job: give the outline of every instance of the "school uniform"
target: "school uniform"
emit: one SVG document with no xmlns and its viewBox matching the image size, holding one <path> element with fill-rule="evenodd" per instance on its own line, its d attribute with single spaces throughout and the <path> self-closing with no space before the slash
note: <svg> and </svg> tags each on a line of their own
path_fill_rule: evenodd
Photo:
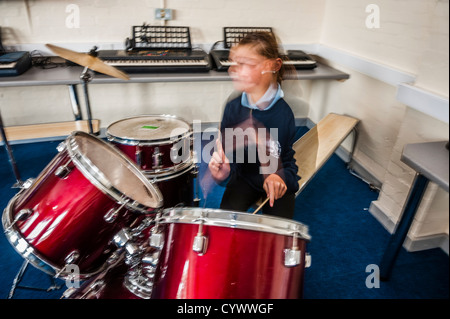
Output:
<svg viewBox="0 0 450 319">
<path fill-rule="evenodd" d="M 295 119 L 292 110 L 283 98 L 284 94 L 279 84 L 270 88 L 256 104 L 251 101 L 245 92 L 226 104 L 220 127 L 224 149 L 225 153 L 230 161 L 231 172 L 229 177 L 221 184 L 226 186 L 221 205 L 221 209 L 245 211 L 261 198 L 265 199 L 267 195 L 263 187 L 264 178 L 273 173 L 279 175 L 288 187 L 284 197 L 274 201 L 273 208 L 267 202 L 262 209 L 262 213 L 287 218 L 293 218 L 295 202 L 295 193 L 298 189 L 298 168 L 295 162 L 292 146 L 295 141 L 296 132 Z M 252 128 L 257 134 L 250 134 Z M 256 144 L 263 149 L 256 150 Z M 242 138 L 239 134 L 244 136 L 244 144 Z M 266 153 L 257 153 L 262 151 Z"/>
</svg>

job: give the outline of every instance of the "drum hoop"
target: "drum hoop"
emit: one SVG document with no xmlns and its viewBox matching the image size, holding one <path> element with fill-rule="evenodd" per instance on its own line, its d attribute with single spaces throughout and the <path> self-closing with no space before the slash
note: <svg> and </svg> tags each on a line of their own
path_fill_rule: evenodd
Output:
<svg viewBox="0 0 450 319">
<path fill-rule="evenodd" d="M 180 208 L 168 208 L 164 209 L 158 222 L 162 224 L 180 223 L 195 224 L 200 224 L 214 226 L 225 227 L 266 232 L 289 236 L 293 236 L 309 241 L 312 239 L 308 232 L 308 226 L 294 220 L 279 217 L 266 215 L 255 215 L 248 213 L 228 210 L 182 207 Z"/>
<path fill-rule="evenodd" d="M 115 148 L 111 145 L 93 136 L 81 131 L 77 131 L 72 133 L 66 141 L 67 150 L 71 159 L 84 176 L 92 183 L 103 193 L 110 196 L 111 198 L 120 203 L 125 203 L 125 206 L 131 209 L 144 213 L 149 213 L 148 208 L 160 208 L 163 204 L 163 198 L 159 189 L 154 187 L 143 174 L 135 165 L 133 162 L 123 155 Z M 147 185 L 148 188 L 153 190 L 158 203 L 155 207 L 149 207 L 140 203 L 124 194 L 120 190 L 113 186 L 110 182 L 87 157 L 79 152 L 75 138 L 76 135 L 88 137 L 94 139 L 117 155 L 127 163 L 129 167 L 142 182 Z"/>
<path fill-rule="evenodd" d="M 107 131 L 106 134 L 107 138 L 110 142 L 114 142 L 118 144 L 124 145 L 135 146 L 160 146 L 174 144 L 179 141 L 190 138 L 192 135 L 191 131 L 178 136 L 165 139 L 143 140 L 135 139 L 128 137 L 118 137 L 113 135 Z"/>
<path fill-rule="evenodd" d="M 106 130 L 106 135 L 109 140 L 116 143 L 121 144 L 133 146 L 160 146 L 168 144 L 172 144 L 177 142 L 183 139 L 187 139 L 193 134 L 191 125 L 187 121 L 180 117 L 166 114 L 155 114 L 153 115 L 147 115 L 135 116 L 122 119 L 114 122 L 109 125 Z M 148 117 L 153 117 L 160 117 L 173 119 L 181 121 L 188 125 L 190 128 L 187 132 L 179 135 L 167 138 L 156 139 L 148 140 L 143 140 L 135 138 L 129 137 L 122 137 L 114 135 L 110 132 L 111 127 L 116 124 L 120 122 L 137 118 Z"/>
<path fill-rule="evenodd" d="M 146 170 L 143 171 L 144 175 L 151 181 L 149 182 L 154 182 L 163 181 L 178 177 L 178 176 L 182 175 L 192 169 L 196 166 L 192 159 L 191 159 L 175 166 L 164 169 L 154 171 Z"/>
<path fill-rule="evenodd" d="M 69 278 L 74 274 L 71 272 L 65 272 L 59 267 L 50 262 L 44 257 L 23 237 L 21 232 L 17 229 L 16 225 L 11 226 L 13 220 L 12 215 L 15 202 L 23 190 L 23 189 L 15 195 L 9 202 L 3 213 L 2 220 L 5 236 L 16 251 L 21 256 L 37 268 L 52 276 L 58 275 L 58 278 Z M 86 279 L 102 271 L 106 267 L 103 265 L 93 272 L 89 273 L 80 273 L 80 279 Z"/>
</svg>

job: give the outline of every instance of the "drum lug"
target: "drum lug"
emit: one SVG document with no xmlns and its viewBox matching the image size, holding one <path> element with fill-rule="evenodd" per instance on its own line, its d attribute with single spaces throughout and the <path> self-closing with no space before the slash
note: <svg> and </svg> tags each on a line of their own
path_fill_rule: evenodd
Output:
<svg viewBox="0 0 450 319">
<path fill-rule="evenodd" d="M 198 219 L 200 222 L 197 234 L 194 238 L 193 244 L 192 248 L 194 252 L 196 252 L 201 256 L 205 254 L 207 249 L 208 241 L 208 240 L 207 236 L 204 236 L 203 231 L 203 224 L 205 220 L 205 214 L 206 213 L 202 212 L 201 217 Z"/>
<path fill-rule="evenodd" d="M 142 165 L 142 157 L 141 153 L 142 153 L 141 149 L 137 146 L 136 148 L 135 157 L 137 166 L 141 167 Z"/>
<path fill-rule="evenodd" d="M 154 152 L 152 155 L 152 166 L 154 169 L 157 168 L 161 168 L 162 166 L 162 155 L 164 154 L 159 151 L 159 147 L 155 147 Z"/>
<path fill-rule="evenodd" d="M 297 248 L 295 247 L 291 249 L 285 249 L 284 252 L 284 265 L 287 267 L 294 267 L 301 264 L 301 251 Z"/>
<path fill-rule="evenodd" d="M 56 148 L 59 153 L 63 152 L 66 148 L 66 144 L 65 142 L 61 142 L 61 144 L 60 142 Z"/>
<path fill-rule="evenodd" d="M 155 220 L 155 224 L 151 231 L 151 234 L 149 240 L 149 246 L 155 248 L 160 249 L 160 251 L 163 247 L 164 245 L 164 233 L 158 228 L 160 228 L 159 223 L 161 215 L 161 213 L 157 213 Z"/>
<path fill-rule="evenodd" d="M 116 220 L 119 215 L 120 210 L 125 206 L 126 202 L 125 201 L 122 205 L 117 208 L 111 208 L 104 216 L 104 220 L 108 223 L 112 223 Z"/>
<path fill-rule="evenodd" d="M 152 232 L 152 233 L 149 239 L 149 245 L 154 248 L 160 249 L 162 248 L 164 244 L 163 233 L 159 232 Z"/>
<path fill-rule="evenodd" d="M 12 223 L 6 228 L 5 232 L 8 232 L 17 222 L 26 220 L 27 218 L 33 214 L 33 210 L 31 209 L 21 209 L 17 214 L 14 219 Z"/>
<path fill-rule="evenodd" d="M 309 268 L 311 266 L 312 258 L 310 254 L 308 253 L 306 253 L 305 256 L 305 268 Z"/>
<path fill-rule="evenodd" d="M 193 244 L 193 251 L 197 252 L 199 255 L 200 256 L 204 255 L 205 254 L 207 249 L 208 239 L 206 236 L 197 234 L 199 235 L 197 235 L 195 236 Z"/>
<path fill-rule="evenodd" d="M 71 162 L 71 160 L 70 159 L 66 164 L 57 168 L 54 174 L 62 179 L 64 179 L 71 171 L 73 169 L 68 166 Z"/>
<path fill-rule="evenodd" d="M 299 230 L 296 224 L 294 227 L 294 231 L 292 234 L 292 247 L 287 249 L 284 249 L 284 265 L 287 267 L 293 267 L 297 266 L 301 264 L 301 251 L 298 246 L 298 240 L 297 236 L 299 235 Z"/>
</svg>

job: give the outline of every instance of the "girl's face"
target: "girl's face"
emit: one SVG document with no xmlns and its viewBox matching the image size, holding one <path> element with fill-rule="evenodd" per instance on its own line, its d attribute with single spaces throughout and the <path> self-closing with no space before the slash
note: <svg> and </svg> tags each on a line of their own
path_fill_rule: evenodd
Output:
<svg viewBox="0 0 450 319">
<path fill-rule="evenodd" d="M 262 90 L 265 92 L 274 78 L 274 75 L 271 71 L 274 70 L 273 61 L 264 57 L 264 56 L 259 55 L 253 47 L 249 45 L 238 45 L 230 50 L 230 59 L 233 63 L 230 67 L 228 71 L 233 81 L 236 90 L 245 92 L 249 94 L 255 93 Z M 264 71 L 268 71 L 270 72 L 262 72 Z"/>
</svg>

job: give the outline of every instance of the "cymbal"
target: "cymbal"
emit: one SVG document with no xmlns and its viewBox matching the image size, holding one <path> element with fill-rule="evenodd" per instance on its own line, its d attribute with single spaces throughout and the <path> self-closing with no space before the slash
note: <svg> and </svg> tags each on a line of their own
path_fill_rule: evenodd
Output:
<svg viewBox="0 0 450 319">
<path fill-rule="evenodd" d="M 46 46 L 59 56 L 63 58 L 88 68 L 94 71 L 108 75 L 125 80 L 129 80 L 129 76 L 116 68 L 106 64 L 100 59 L 89 54 L 76 52 L 71 50 L 60 47 L 50 44 L 46 44 Z"/>
</svg>

